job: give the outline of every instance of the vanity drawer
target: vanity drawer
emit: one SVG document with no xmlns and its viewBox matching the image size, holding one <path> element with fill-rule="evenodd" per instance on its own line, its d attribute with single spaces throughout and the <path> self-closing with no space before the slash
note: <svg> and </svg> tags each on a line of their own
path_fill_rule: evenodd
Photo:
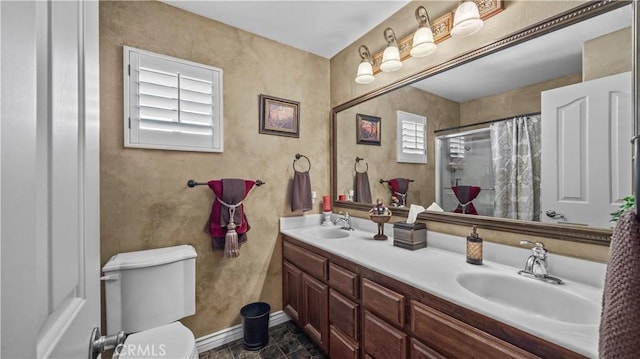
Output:
<svg viewBox="0 0 640 359">
<path fill-rule="evenodd" d="M 283 243 L 283 257 L 294 264 L 299 268 L 318 279 L 324 280 L 328 280 L 328 260 L 325 258 L 305 249 L 285 241 Z"/>
<path fill-rule="evenodd" d="M 362 302 L 365 307 L 391 323 L 400 327 L 404 327 L 405 307 L 405 303 L 404 296 L 367 279 L 362 279 Z"/>
<path fill-rule="evenodd" d="M 418 338 L 430 347 L 447 357 L 470 358 L 474 357 L 499 359 L 504 358 L 538 358 L 534 355 L 471 326 L 436 310 L 424 304 L 411 300 L 411 331 L 414 337 Z"/>
<path fill-rule="evenodd" d="M 383 321 L 368 311 L 364 311 L 364 332 L 363 337 L 365 358 L 382 358 L 407 359 L 407 342 L 408 338 L 406 334 Z"/>
<path fill-rule="evenodd" d="M 337 328 L 353 340 L 358 341 L 359 306 L 355 303 L 332 289 L 330 289 L 329 307 L 330 317 L 330 322 L 333 327 Z"/>
<path fill-rule="evenodd" d="M 445 357 L 438 353 L 434 350 L 421 343 L 415 338 L 411 340 L 411 352 L 410 359 L 446 359 Z"/>
<path fill-rule="evenodd" d="M 331 263 L 329 265 L 329 283 L 331 287 L 353 298 L 358 298 L 358 275 L 339 266 Z"/>
</svg>

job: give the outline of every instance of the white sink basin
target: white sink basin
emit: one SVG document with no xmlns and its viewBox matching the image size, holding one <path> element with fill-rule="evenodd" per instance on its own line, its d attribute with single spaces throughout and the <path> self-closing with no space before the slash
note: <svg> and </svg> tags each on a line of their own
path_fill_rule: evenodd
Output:
<svg viewBox="0 0 640 359">
<path fill-rule="evenodd" d="M 350 232 L 346 230 L 343 230 L 338 228 L 334 228 L 328 227 L 330 228 L 312 228 L 305 230 L 300 234 L 315 239 L 339 239 L 348 237 Z"/>
<path fill-rule="evenodd" d="M 599 324 L 601 308 L 599 304 L 573 293 L 566 291 L 562 285 L 556 285 L 525 277 L 511 276 L 497 273 L 477 272 L 468 272 L 457 275 L 457 282 L 465 289 L 491 302 L 525 311 L 531 314 L 566 323 L 595 325 Z"/>
</svg>

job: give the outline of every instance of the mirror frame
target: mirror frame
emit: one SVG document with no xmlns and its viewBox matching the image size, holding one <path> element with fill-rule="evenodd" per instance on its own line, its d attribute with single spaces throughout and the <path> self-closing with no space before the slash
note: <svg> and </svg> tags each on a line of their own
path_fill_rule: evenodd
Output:
<svg viewBox="0 0 640 359">
<path fill-rule="evenodd" d="M 588 2 L 577 7 L 549 18 L 473 50 L 468 51 L 442 63 L 425 69 L 415 74 L 403 78 L 334 107 L 331 114 L 332 122 L 331 191 L 334 207 L 366 211 L 370 210 L 371 204 L 366 204 L 337 200 L 337 173 L 336 169 L 337 157 L 337 114 L 342 111 L 405 86 L 507 48 L 563 28 L 618 8 L 632 4 L 632 0 L 603 0 Z M 576 242 L 609 246 L 612 229 L 572 226 L 480 216 L 475 216 L 453 213 L 423 212 L 417 217 L 422 220 L 465 226 L 475 225 L 487 229 L 534 236 L 539 236 L 566 240 Z M 408 216 L 408 210 L 398 208 L 393 211 L 394 215 L 404 217 Z"/>
</svg>

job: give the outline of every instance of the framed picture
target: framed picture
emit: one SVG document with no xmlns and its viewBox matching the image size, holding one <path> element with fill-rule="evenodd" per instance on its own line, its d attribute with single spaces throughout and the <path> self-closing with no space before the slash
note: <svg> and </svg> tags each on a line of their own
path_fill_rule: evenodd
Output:
<svg viewBox="0 0 640 359">
<path fill-rule="evenodd" d="M 356 144 L 375 145 L 381 146 L 381 118 L 373 116 L 361 114 L 356 114 Z"/>
<path fill-rule="evenodd" d="M 269 96 L 262 94 L 259 97 L 260 108 L 259 109 L 259 133 L 266 134 L 293 137 L 299 138 L 299 102 Z"/>
</svg>

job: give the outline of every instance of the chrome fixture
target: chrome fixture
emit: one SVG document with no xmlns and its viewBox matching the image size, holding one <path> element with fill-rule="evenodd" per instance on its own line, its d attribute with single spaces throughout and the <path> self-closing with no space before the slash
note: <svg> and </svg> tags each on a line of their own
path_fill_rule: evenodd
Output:
<svg viewBox="0 0 640 359">
<path fill-rule="evenodd" d="M 361 45 L 358 50 L 359 54 L 362 59 L 358 67 L 355 82 L 359 84 L 368 84 L 372 83 L 375 79 L 373 74 L 373 70 L 371 56 L 369 50 L 366 45 Z"/>
<path fill-rule="evenodd" d="M 561 279 L 548 275 L 547 266 L 547 254 L 548 252 L 542 242 L 535 242 L 524 240 L 519 242 L 522 245 L 533 245 L 532 251 L 533 253 L 528 258 L 523 270 L 518 271 L 518 274 L 527 276 L 554 284 L 565 284 Z"/>
<path fill-rule="evenodd" d="M 411 56 L 416 57 L 422 57 L 430 55 L 437 49 L 437 45 L 435 44 L 429 18 L 427 11 L 423 6 L 419 6 L 415 12 L 415 16 L 418 22 L 419 26 L 417 30 L 413 35 L 412 48 L 410 52 Z"/>
<path fill-rule="evenodd" d="M 480 17 L 478 5 L 474 1 L 466 0 L 461 3 L 456 9 L 453 22 L 453 27 L 451 31 L 451 36 L 464 37 L 472 35 L 478 32 L 483 26 L 484 22 Z"/>
<path fill-rule="evenodd" d="M 344 225 L 340 228 L 342 229 L 350 231 L 354 231 L 355 230 L 352 226 L 350 220 L 350 216 L 348 212 L 344 212 L 343 218 L 342 216 L 338 218 L 334 221 L 334 225 L 337 225 L 340 221 L 344 222 Z M 343 212 L 340 212 L 341 215 Z"/>
<path fill-rule="evenodd" d="M 382 62 L 381 60 L 380 69 L 384 72 L 391 72 L 399 70 L 402 66 L 398 45 L 394 31 L 389 27 L 385 29 L 383 34 L 386 42 L 387 42 L 387 46 L 383 53 Z"/>
<path fill-rule="evenodd" d="M 111 349 L 115 349 L 114 358 L 118 358 L 118 353 L 125 341 L 126 337 L 124 331 L 121 331 L 116 334 L 108 336 L 101 336 L 100 329 L 96 326 L 92 331 L 90 339 L 88 354 L 89 358 L 95 359 L 102 353 Z"/>
</svg>

